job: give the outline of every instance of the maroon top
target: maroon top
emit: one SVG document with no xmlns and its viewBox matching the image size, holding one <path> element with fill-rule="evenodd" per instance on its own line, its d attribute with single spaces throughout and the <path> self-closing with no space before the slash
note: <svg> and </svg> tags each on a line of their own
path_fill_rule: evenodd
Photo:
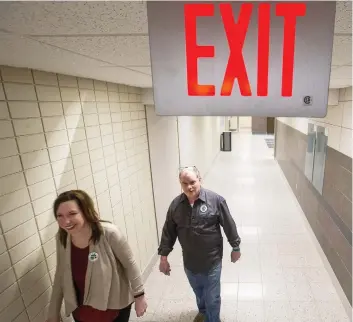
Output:
<svg viewBox="0 0 353 322">
<path fill-rule="evenodd" d="M 78 321 L 83 322 L 113 322 L 116 317 L 118 316 L 119 312 L 118 310 L 111 310 L 103 311 L 95 309 L 92 307 L 83 305 L 84 294 L 85 286 L 85 280 L 88 262 L 89 250 L 89 246 L 82 249 L 77 247 L 71 243 L 71 257 L 72 275 L 76 292 L 78 307 L 73 313 L 74 318 Z"/>
</svg>

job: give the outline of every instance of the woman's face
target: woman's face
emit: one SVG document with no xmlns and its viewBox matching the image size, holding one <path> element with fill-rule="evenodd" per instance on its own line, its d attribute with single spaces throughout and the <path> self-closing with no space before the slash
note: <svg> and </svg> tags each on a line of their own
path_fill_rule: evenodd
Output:
<svg viewBox="0 0 353 322">
<path fill-rule="evenodd" d="M 57 210 L 56 216 L 59 227 L 63 229 L 71 235 L 78 233 L 86 224 L 85 218 L 76 201 L 68 201 L 60 204 Z"/>
</svg>

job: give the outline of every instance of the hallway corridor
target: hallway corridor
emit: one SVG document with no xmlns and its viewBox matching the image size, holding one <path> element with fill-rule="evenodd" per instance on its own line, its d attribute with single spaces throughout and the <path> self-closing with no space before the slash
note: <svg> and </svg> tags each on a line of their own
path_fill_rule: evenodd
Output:
<svg viewBox="0 0 353 322">
<path fill-rule="evenodd" d="M 255 136 L 246 133 L 233 135 L 233 152 L 219 154 L 204 181 L 204 186 L 219 193 L 225 197 L 237 224 L 242 241 L 242 259 L 236 264 L 230 264 L 230 248 L 225 239 L 224 262 L 222 278 L 222 321 L 229 322 L 343 322 L 349 320 L 317 250 L 305 223 L 303 214 L 279 167 L 273 157 L 273 150 L 267 147 L 264 136 Z M 178 242 L 170 257 L 172 271 L 170 277 L 163 276 L 156 265 L 147 282 L 146 288 L 149 301 L 148 314 L 140 320 L 132 316 L 133 321 L 185 322 L 192 321 L 196 313 L 196 303 L 183 271 L 180 246 Z"/>
</svg>

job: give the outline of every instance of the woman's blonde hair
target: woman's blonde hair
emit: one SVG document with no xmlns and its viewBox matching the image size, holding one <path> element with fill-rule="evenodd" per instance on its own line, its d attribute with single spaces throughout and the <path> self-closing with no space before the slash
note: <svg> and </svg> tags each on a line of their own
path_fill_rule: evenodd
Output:
<svg viewBox="0 0 353 322">
<path fill-rule="evenodd" d="M 97 243 L 103 233 L 103 228 L 101 224 L 101 220 L 99 218 L 99 214 L 96 212 L 92 198 L 85 192 L 81 190 L 71 190 L 62 193 L 58 196 L 54 203 L 53 208 L 55 218 L 57 219 L 57 212 L 60 205 L 65 202 L 72 201 L 76 202 L 86 221 L 90 225 L 92 232 L 91 240 L 95 243 Z M 58 233 L 61 244 L 66 248 L 67 233 L 65 230 L 59 227 Z"/>
</svg>

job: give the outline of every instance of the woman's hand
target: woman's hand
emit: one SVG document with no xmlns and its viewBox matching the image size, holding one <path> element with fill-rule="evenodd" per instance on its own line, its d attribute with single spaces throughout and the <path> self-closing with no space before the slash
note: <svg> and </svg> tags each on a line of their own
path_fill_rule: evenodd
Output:
<svg viewBox="0 0 353 322">
<path fill-rule="evenodd" d="M 135 309 L 137 317 L 142 317 L 146 311 L 147 309 L 147 303 L 144 295 L 141 296 L 135 299 Z"/>
</svg>

